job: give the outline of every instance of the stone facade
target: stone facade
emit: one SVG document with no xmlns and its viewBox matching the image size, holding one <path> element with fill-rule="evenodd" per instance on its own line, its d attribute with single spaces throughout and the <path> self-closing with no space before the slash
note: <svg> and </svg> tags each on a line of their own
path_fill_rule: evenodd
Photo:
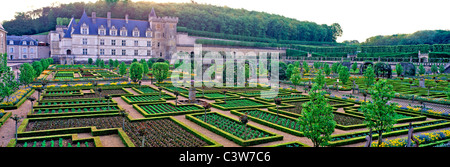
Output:
<svg viewBox="0 0 450 167">
<path fill-rule="evenodd" d="M 38 41 L 30 37 L 26 36 L 7 36 L 7 49 L 8 59 L 11 60 L 32 59 L 39 59 L 38 52 Z"/>
<path fill-rule="evenodd" d="M 172 54 L 176 52 L 176 27 L 178 22 L 178 18 L 168 17 L 157 17 L 153 8 L 148 17 L 148 21 L 128 19 L 128 15 L 125 15 L 125 19 L 112 19 L 109 11 L 106 18 L 97 17 L 94 11 L 90 17 L 84 12 L 78 23 L 73 18 L 67 27 L 61 26 L 57 26 L 55 31 L 49 33 L 51 57 L 60 57 L 66 55 L 74 55 L 75 63 L 82 62 L 86 62 L 90 58 L 94 59 L 98 58 L 103 59 L 116 59 L 120 61 L 131 61 L 134 59 L 141 59 L 160 58 L 169 59 Z"/>
<path fill-rule="evenodd" d="M 0 53 L 6 53 L 7 51 L 7 46 L 6 42 L 7 32 L 0 23 Z"/>
</svg>

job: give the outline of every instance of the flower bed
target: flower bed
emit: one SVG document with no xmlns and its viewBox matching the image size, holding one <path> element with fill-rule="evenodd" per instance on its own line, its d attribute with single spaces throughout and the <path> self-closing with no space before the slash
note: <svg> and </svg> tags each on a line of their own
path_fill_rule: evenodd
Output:
<svg viewBox="0 0 450 167">
<path fill-rule="evenodd" d="M 206 114 L 206 123 L 204 120 L 205 114 L 202 113 L 198 114 L 192 114 L 186 115 L 186 118 L 213 132 L 222 136 L 242 146 L 247 146 L 259 144 L 274 141 L 282 140 L 283 136 L 276 134 L 254 126 L 250 125 L 246 125 L 246 126 L 242 124 L 237 120 L 219 113 L 214 112 L 210 112 Z"/>
<path fill-rule="evenodd" d="M 3 99 L 3 100 L 0 104 L 0 109 L 4 109 L 8 110 L 12 109 L 16 109 L 19 107 L 27 100 L 26 97 L 30 96 L 36 91 L 30 86 L 28 86 L 21 89 L 20 89 L 14 93 L 8 98 Z"/>
<path fill-rule="evenodd" d="M 129 104 L 143 103 L 156 102 L 164 102 L 167 100 L 171 99 L 175 99 L 175 96 L 169 94 L 161 93 L 161 97 L 158 92 L 155 94 L 138 95 L 122 96 L 121 97 L 122 99 Z"/>
<path fill-rule="evenodd" d="M 164 103 L 150 103 L 138 104 L 134 104 L 133 107 L 145 117 L 167 116 L 170 115 L 178 115 L 194 113 L 199 112 L 204 112 L 204 108 L 196 104 L 178 105 L 176 105 L 172 103 L 166 102 L 162 102 Z M 211 109 L 207 109 L 208 112 Z"/>
<path fill-rule="evenodd" d="M 422 147 L 428 147 L 436 145 L 439 143 L 445 142 L 449 142 L 450 140 L 450 130 L 448 129 L 442 129 L 444 130 L 439 130 L 434 132 L 424 133 L 422 133 L 418 135 L 414 135 L 414 138 L 418 140 L 419 142 L 419 146 Z M 373 142 L 371 143 L 371 147 L 404 147 L 407 145 L 407 137 L 403 137 L 405 138 L 399 138 L 386 140 L 379 146 L 377 142 Z M 411 141 L 411 144 L 416 144 L 415 142 Z"/>
<path fill-rule="evenodd" d="M 244 109 L 249 108 L 262 108 L 275 106 L 276 105 L 265 102 L 253 99 L 243 98 L 233 98 L 229 99 L 224 100 L 226 101 L 220 100 L 215 100 L 217 101 L 211 104 L 211 105 L 222 110 Z"/>
<path fill-rule="evenodd" d="M 94 105 L 106 105 L 108 104 L 108 100 L 104 99 L 99 100 L 98 97 L 97 99 L 91 100 L 76 99 L 70 100 L 48 100 L 42 101 L 38 103 L 35 103 L 33 107 L 36 108 L 42 108 L 61 107 L 81 106 Z M 111 99 L 109 103 L 111 105 L 115 105 L 118 103 L 113 99 Z"/>
<path fill-rule="evenodd" d="M 255 97 L 255 99 L 256 99 L 268 102 L 273 102 L 274 100 L 274 98 L 281 98 L 283 102 L 284 101 L 286 100 L 301 99 L 307 99 L 309 98 L 305 95 L 299 94 L 289 94 L 287 95 L 278 95 L 275 97 L 266 98 L 264 97 Z"/>
<path fill-rule="evenodd" d="M 364 130 L 366 131 L 361 131 L 349 133 L 344 134 L 334 135 L 331 136 L 331 140 L 329 142 L 329 146 L 338 146 L 356 143 L 365 141 L 365 137 L 370 133 L 369 130 Z M 450 127 L 450 122 L 449 122 L 445 120 L 433 120 L 431 121 L 426 121 L 414 123 L 412 123 L 415 132 L 425 131 L 440 128 Z M 383 132 L 383 137 L 397 136 L 400 135 L 407 134 L 409 125 L 407 124 L 403 124 L 405 125 L 397 125 L 392 128 L 391 131 L 387 132 Z M 378 132 L 374 130 L 372 133 L 373 140 L 377 139 L 378 135 Z"/>
<path fill-rule="evenodd" d="M 146 131 L 144 147 L 208 147 L 221 146 L 221 145 L 207 137 L 200 134 L 196 131 L 188 127 L 182 123 L 170 117 L 159 117 L 144 119 L 130 120 L 130 116 L 125 121 L 125 128 L 122 130 L 123 117 L 119 116 L 116 114 L 98 114 L 96 115 L 88 115 L 64 117 L 40 118 L 29 118 L 25 119 L 19 129 L 18 135 L 20 138 L 25 137 L 29 137 L 67 134 L 84 133 L 90 132 L 94 136 L 115 133 L 119 133 L 122 139 L 127 146 L 141 146 L 142 142 L 142 138 L 139 133 L 139 129 L 142 128 Z"/>
</svg>

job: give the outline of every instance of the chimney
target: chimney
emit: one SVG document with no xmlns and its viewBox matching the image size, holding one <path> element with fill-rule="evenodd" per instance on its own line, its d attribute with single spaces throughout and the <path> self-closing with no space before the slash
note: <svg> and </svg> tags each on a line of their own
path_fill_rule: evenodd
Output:
<svg viewBox="0 0 450 167">
<path fill-rule="evenodd" d="M 130 15 L 126 14 L 125 17 L 126 24 L 128 24 L 128 16 Z"/>
<path fill-rule="evenodd" d="M 96 12 L 92 12 L 92 15 L 91 16 L 93 24 L 96 24 Z"/>
<path fill-rule="evenodd" d="M 107 27 L 110 28 L 111 28 L 111 12 L 107 12 Z"/>
</svg>

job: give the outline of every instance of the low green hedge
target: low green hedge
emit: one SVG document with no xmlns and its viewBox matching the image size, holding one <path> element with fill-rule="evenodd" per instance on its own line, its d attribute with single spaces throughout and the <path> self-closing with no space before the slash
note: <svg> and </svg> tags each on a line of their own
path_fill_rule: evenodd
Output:
<svg viewBox="0 0 450 167">
<path fill-rule="evenodd" d="M 311 147 L 307 145 L 298 141 L 291 141 L 293 142 L 289 142 L 272 145 L 266 146 L 264 147 L 286 147 L 293 144 L 299 145 L 299 147 Z"/>
<path fill-rule="evenodd" d="M 168 116 L 181 115 L 194 113 L 203 112 L 205 111 L 203 107 L 197 104 L 186 104 L 180 105 L 180 104 L 177 106 L 195 106 L 201 108 L 197 110 L 185 111 L 180 111 L 161 113 L 155 114 L 151 114 L 145 111 L 140 107 L 144 105 L 157 104 L 168 104 L 174 107 L 175 107 L 175 105 L 174 103 L 166 102 L 156 102 L 154 103 L 145 103 L 133 104 L 133 108 L 134 108 L 145 117 L 155 117 Z M 207 111 L 210 111 L 212 109 L 207 109 Z"/>
<path fill-rule="evenodd" d="M 232 141 L 241 146 L 248 146 L 275 141 L 282 140 L 283 136 L 274 133 L 254 126 L 252 125 L 246 125 L 249 126 L 255 129 L 262 131 L 271 135 L 273 135 L 272 136 L 253 139 L 248 140 L 244 140 L 240 138 L 222 130 L 194 117 L 194 115 L 200 115 L 205 113 L 200 113 L 198 114 L 189 114 L 185 116 L 186 118 L 187 119 L 211 131 Z M 235 119 L 220 113 L 216 113 L 218 114 L 229 119 L 239 122 L 239 121 Z M 208 112 L 211 113 L 213 112 Z"/>
<path fill-rule="evenodd" d="M 13 112 L 5 112 L 5 113 L 0 119 L 0 127 L 11 117 L 12 113 Z"/>
<path fill-rule="evenodd" d="M 0 109 L 8 110 L 12 110 L 17 109 L 27 100 L 27 97 L 31 96 L 35 91 L 35 89 L 31 89 L 30 92 L 29 92 L 19 100 L 16 104 L 7 106 L 0 106 Z"/>
<path fill-rule="evenodd" d="M 124 109 L 119 105 L 110 105 L 110 107 L 115 107 L 119 109 L 115 110 L 99 111 L 90 111 L 72 112 L 53 113 L 48 113 L 36 114 L 35 111 L 41 109 L 39 110 L 52 109 L 52 110 L 56 109 L 55 107 L 51 108 L 35 108 L 27 114 L 27 118 L 46 117 L 54 117 L 63 116 L 80 115 L 93 114 L 112 113 L 116 113 L 122 109 Z M 92 106 L 85 105 L 87 106 L 83 106 L 65 107 L 58 107 L 58 108 L 63 110 L 68 109 L 77 108 L 96 107 L 108 107 L 108 105 L 98 105 Z"/>
<path fill-rule="evenodd" d="M 266 102 L 254 99 L 244 98 L 227 98 L 225 99 L 216 99 L 216 102 L 210 104 L 212 105 L 212 106 L 221 110 L 233 110 L 240 109 L 257 108 L 265 108 L 275 106 L 275 104 L 273 104 Z M 224 107 L 217 104 L 224 104 L 229 100 L 234 100 L 236 99 L 245 99 L 259 103 L 261 103 L 261 105 L 251 106 L 233 107 Z"/>
<path fill-rule="evenodd" d="M 38 137 L 19 138 L 18 137 L 17 142 L 15 139 L 11 139 L 7 146 L 8 147 L 15 147 L 18 141 L 19 142 L 31 142 L 35 141 L 52 140 L 61 138 L 65 139 L 69 139 L 73 142 L 83 142 L 87 141 L 89 142 L 93 142 L 95 147 L 103 147 L 99 137 L 79 138 L 77 134 L 67 134 L 65 135 L 57 135 Z"/>
<path fill-rule="evenodd" d="M 170 97 L 163 98 L 159 98 L 159 100 L 144 101 L 140 102 L 134 102 L 128 99 L 127 97 L 131 97 L 148 96 L 159 96 L 159 93 L 153 93 L 137 95 L 127 95 L 121 96 L 122 99 L 129 104 L 145 103 L 160 102 L 166 102 L 166 100 L 171 100 L 177 98 L 173 95 L 164 93 L 165 92 L 161 92 L 161 96 L 166 95 Z"/>
</svg>

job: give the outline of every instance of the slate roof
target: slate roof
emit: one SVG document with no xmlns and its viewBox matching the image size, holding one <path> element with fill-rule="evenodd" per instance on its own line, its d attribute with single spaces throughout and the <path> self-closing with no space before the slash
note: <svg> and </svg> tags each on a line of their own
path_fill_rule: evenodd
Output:
<svg viewBox="0 0 450 167">
<path fill-rule="evenodd" d="M 26 36 L 7 36 L 7 45 L 10 45 L 10 42 L 11 40 L 14 41 L 14 45 L 23 45 L 23 41 L 26 41 L 26 45 L 31 46 L 36 46 L 38 45 L 38 41 L 30 37 Z M 33 41 L 33 45 L 30 45 L 30 42 Z"/>
<path fill-rule="evenodd" d="M 102 26 L 102 24 L 106 31 L 106 35 L 109 36 L 110 34 L 110 28 L 107 27 L 107 18 L 98 17 L 97 16 L 96 21 L 95 25 L 92 21 L 92 17 L 88 17 L 85 11 L 77 24 L 75 20 L 72 17 L 71 21 L 68 26 L 67 30 L 65 30 L 65 34 L 64 38 L 71 38 L 71 34 L 72 28 L 73 26 L 74 30 L 72 34 L 81 34 L 80 30 L 81 31 L 80 27 L 85 23 L 89 28 L 89 35 L 97 35 L 98 33 L 98 28 Z M 137 27 L 140 33 L 140 37 L 146 37 L 146 32 L 147 30 L 150 26 L 148 21 L 134 20 L 128 19 L 128 23 L 127 24 L 125 19 L 115 19 L 111 18 L 111 27 L 115 27 L 118 31 L 117 30 L 117 35 L 120 35 L 120 30 L 123 26 L 124 27 L 128 30 L 127 34 L 128 38 L 133 36 L 133 30 Z M 154 10 L 152 10 L 153 12 L 154 14 Z"/>
</svg>

